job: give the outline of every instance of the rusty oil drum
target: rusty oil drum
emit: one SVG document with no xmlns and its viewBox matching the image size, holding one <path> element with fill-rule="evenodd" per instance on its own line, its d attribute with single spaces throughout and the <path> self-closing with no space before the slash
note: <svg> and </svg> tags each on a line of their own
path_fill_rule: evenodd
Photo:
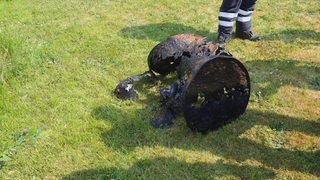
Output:
<svg viewBox="0 0 320 180">
<path fill-rule="evenodd" d="M 199 61 L 199 62 L 194 68 L 185 86 L 183 96 L 183 114 L 187 124 L 187 126 L 193 130 L 201 132 L 205 132 L 209 130 L 214 130 L 236 119 L 245 112 L 250 96 L 250 80 L 248 72 L 242 63 L 238 60 L 230 56 L 212 56 Z"/>
<path fill-rule="evenodd" d="M 180 98 L 174 99 L 182 106 L 180 106 L 188 127 L 195 131 L 204 132 L 216 129 L 234 120 L 245 112 L 250 96 L 250 77 L 244 65 L 230 54 L 222 51 L 214 44 L 199 35 L 189 34 L 181 34 L 170 37 L 161 42 L 152 49 L 148 57 L 148 65 L 151 70 L 162 75 L 166 75 L 173 72 L 177 72 L 178 78 L 185 82 Z"/>
</svg>

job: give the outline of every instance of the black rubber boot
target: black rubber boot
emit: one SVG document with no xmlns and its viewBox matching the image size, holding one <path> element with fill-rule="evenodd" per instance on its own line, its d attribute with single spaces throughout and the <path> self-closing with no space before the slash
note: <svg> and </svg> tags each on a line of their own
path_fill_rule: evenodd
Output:
<svg viewBox="0 0 320 180">
<path fill-rule="evenodd" d="M 252 41 L 258 41 L 262 40 L 262 37 L 258 35 L 253 34 L 253 32 L 251 31 L 247 32 L 244 32 L 240 33 L 236 32 L 236 36 L 235 34 L 236 38 L 238 38 Z"/>
</svg>

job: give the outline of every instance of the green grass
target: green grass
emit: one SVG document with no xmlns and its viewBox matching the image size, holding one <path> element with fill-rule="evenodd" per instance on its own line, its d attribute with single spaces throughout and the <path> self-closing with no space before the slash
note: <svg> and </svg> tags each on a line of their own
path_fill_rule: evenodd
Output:
<svg viewBox="0 0 320 180">
<path fill-rule="evenodd" d="M 174 34 L 193 33 L 205 36 L 208 40 L 215 41 L 217 33 L 217 16 L 221 1 L 174 1 L 168 0 L 154 1 L 98 0 L 94 1 L 74 0 L 65 1 L 35 0 L 0 0 L 0 179 L 183 179 L 320 179 L 320 56 L 320 2 L 307 0 L 291 0 L 287 1 L 263 0 L 258 1 L 253 19 L 253 31 L 263 36 L 264 40 L 260 42 L 252 42 L 234 39 L 226 46 L 236 59 L 240 59 L 249 71 L 252 84 L 251 98 L 246 113 L 234 122 L 206 135 L 195 133 L 188 129 L 182 117 L 178 117 L 173 128 L 166 130 L 153 129 L 149 124 L 149 120 L 152 116 L 152 107 L 156 105 L 159 96 L 156 90 L 162 85 L 169 85 L 165 80 L 157 84 L 141 86 L 139 89 L 140 101 L 120 101 L 111 94 L 119 81 L 130 75 L 144 72 L 147 68 L 147 58 L 150 51 L 156 44 Z"/>
</svg>

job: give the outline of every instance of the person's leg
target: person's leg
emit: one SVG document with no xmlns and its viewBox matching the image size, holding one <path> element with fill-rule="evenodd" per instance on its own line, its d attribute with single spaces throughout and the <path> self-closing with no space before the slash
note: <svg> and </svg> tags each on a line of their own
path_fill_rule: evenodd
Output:
<svg viewBox="0 0 320 180">
<path fill-rule="evenodd" d="M 261 40 L 261 37 L 259 36 L 253 35 L 252 30 L 252 13 L 253 13 L 256 2 L 256 0 L 243 0 L 240 6 L 240 8 L 238 12 L 238 17 L 236 23 L 236 37 L 243 39 L 248 39 L 254 41 Z"/>
<path fill-rule="evenodd" d="M 232 30 L 234 23 L 236 20 L 238 15 L 238 11 L 240 7 L 242 0 L 223 0 L 222 4 L 220 8 L 219 16 L 218 35 L 217 43 L 224 43 L 224 44 L 230 39 L 231 39 L 232 34 Z"/>
</svg>

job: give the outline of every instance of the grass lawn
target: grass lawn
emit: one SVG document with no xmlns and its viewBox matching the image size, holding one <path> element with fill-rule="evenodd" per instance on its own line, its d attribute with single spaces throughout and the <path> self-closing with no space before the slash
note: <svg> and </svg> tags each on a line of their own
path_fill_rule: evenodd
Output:
<svg viewBox="0 0 320 180">
<path fill-rule="evenodd" d="M 249 104 L 245 114 L 232 123 L 205 135 L 189 130 L 182 116 L 175 119 L 173 128 L 165 130 L 155 129 L 149 125 L 153 107 L 158 103 L 159 96 L 157 90 L 161 86 L 169 85 L 165 80 L 153 85 L 142 86 L 139 90 L 140 99 L 136 101 L 121 101 L 113 96 L 112 92 L 119 81 L 131 75 L 141 73 L 148 69 L 147 58 L 150 51 L 156 44 L 174 34 L 193 33 L 206 37 L 211 41 L 215 41 L 217 34 L 217 17 L 221 0 L 197 0 L 193 1 L 171 0 L 154 1 L 150 0 L 97 0 L 93 1 L 79 0 L 0 0 L 0 179 L 274 179 L 320 179 L 320 1 L 316 0 L 258 0 L 253 17 L 253 26 L 254 32 L 264 37 L 264 41 L 254 42 L 234 39 L 227 45 L 227 49 L 246 66 L 250 74 L 252 88 Z"/>
</svg>

